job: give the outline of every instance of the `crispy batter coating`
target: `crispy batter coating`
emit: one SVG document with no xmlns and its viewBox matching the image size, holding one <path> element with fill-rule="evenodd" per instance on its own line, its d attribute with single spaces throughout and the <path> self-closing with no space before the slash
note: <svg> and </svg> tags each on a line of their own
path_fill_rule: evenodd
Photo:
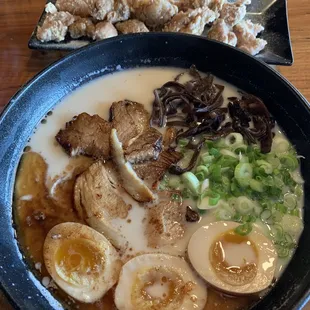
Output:
<svg viewBox="0 0 310 310">
<path fill-rule="evenodd" d="M 59 42 L 63 40 L 64 40 L 68 30 L 68 26 L 69 26 L 75 21 L 74 16 L 67 12 L 57 12 L 53 14 L 47 13 L 49 14 L 47 14 L 42 26 L 39 26 L 37 30 L 37 37 L 39 41 L 45 42 L 54 41 Z"/>
<path fill-rule="evenodd" d="M 172 4 L 167 0 L 135 0 L 132 5 L 135 17 L 139 20 L 143 22 L 149 27 L 154 28 L 163 26 L 166 23 L 176 14 L 178 13 L 178 7 Z"/>
<path fill-rule="evenodd" d="M 110 23 L 115 23 L 128 20 L 130 17 L 131 13 L 129 4 L 127 0 L 115 0 L 114 6 L 114 10 L 108 13 L 107 16 L 107 21 L 112 22 Z"/>
<path fill-rule="evenodd" d="M 241 49 L 253 55 L 255 55 L 265 48 L 267 41 L 266 41 L 262 39 L 256 38 L 259 33 L 265 29 L 262 25 L 253 23 L 249 20 L 244 20 L 234 26 L 233 30 L 237 37 L 238 41 L 237 46 Z"/>
<path fill-rule="evenodd" d="M 170 32 L 179 32 L 192 34 L 201 35 L 204 30 L 206 24 L 213 22 L 216 18 L 216 13 L 206 7 L 202 9 L 200 8 L 193 10 L 189 10 L 185 12 L 182 11 L 173 17 L 171 21 L 166 24 L 163 31 Z"/>
<path fill-rule="evenodd" d="M 100 40 L 117 36 L 118 34 L 117 30 L 116 29 L 112 23 L 108 22 L 98 22 L 100 23 L 96 24 L 95 31 L 93 37 L 94 40 Z"/>
<path fill-rule="evenodd" d="M 233 26 L 240 22 L 245 16 L 246 14 L 246 8 L 245 4 L 241 4 L 244 2 L 230 3 L 226 2 L 228 3 L 224 3 L 220 12 L 220 18 L 224 19 L 224 20 L 228 25 Z"/>
<path fill-rule="evenodd" d="M 230 45 L 235 46 L 237 45 L 237 38 L 234 32 L 232 32 L 230 27 L 227 25 L 223 19 L 219 19 L 217 20 L 216 20 L 211 28 L 208 33 L 208 38 L 222 42 Z"/>
<path fill-rule="evenodd" d="M 133 19 L 126 21 L 117 23 L 115 26 L 118 31 L 123 34 L 135 33 L 148 32 L 149 32 L 148 28 L 146 27 L 144 23 L 140 21 L 135 19 Z"/>
<path fill-rule="evenodd" d="M 86 17 L 91 16 L 92 9 L 94 8 L 96 0 L 57 0 L 56 3 L 56 7 L 57 7 L 59 11 L 65 11 L 78 16 L 82 17 Z"/>
<path fill-rule="evenodd" d="M 69 26 L 69 32 L 71 37 L 75 39 L 85 36 L 92 38 L 94 34 L 95 30 L 95 26 L 90 18 L 83 18 L 77 17 L 74 23 Z"/>
</svg>

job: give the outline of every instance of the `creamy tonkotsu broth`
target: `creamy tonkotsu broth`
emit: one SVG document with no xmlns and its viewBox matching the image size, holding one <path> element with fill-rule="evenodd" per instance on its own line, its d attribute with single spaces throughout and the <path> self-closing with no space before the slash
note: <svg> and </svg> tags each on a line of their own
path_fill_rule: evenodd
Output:
<svg viewBox="0 0 310 310">
<path fill-rule="evenodd" d="M 114 296 L 117 279 L 112 283 L 116 283 L 101 299 L 90 303 L 81 302 L 69 296 L 71 291 L 66 290 L 66 284 L 60 288 L 51 277 L 50 267 L 46 268 L 44 264 L 43 249 L 44 241 L 51 228 L 60 223 L 73 222 L 88 225 L 77 213 L 74 207 L 73 193 L 76 178 L 95 162 L 92 158 L 81 156 L 70 158 L 55 139 L 56 133 L 75 116 L 84 112 L 92 115 L 97 114 L 105 120 L 109 120 L 109 110 L 112 103 L 126 99 L 143 104 L 148 112 L 152 113 L 152 104 L 154 100 L 154 89 L 159 88 L 165 83 L 172 80 L 185 70 L 173 68 L 145 68 L 118 72 L 95 80 L 71 93 L 48 114 L 45 121 L 40 124 L 31 138 L 21 162 L 16 181 L 15 196 L 15 216 L 19 241 L 37 275 L 42 281 L 66 307 L 84 309 L 115 309 Z M 142 206 L 124 190 L 120 189 L 125 204 L 130 205 L 127 216 L 123 218 L 119 217 L 111 220 L 111 225 L 117 228 L 118 233 L 125 241 L 126 246 L 118 250 L 118 254 L 113 254 L 113 264 L 124 264 L 144 253 L 162 253 L 184 258 L 186 262 L 190 259 L 195 269 L 190 267 L 193 276 L 208 293 L 206 305 L 203 309 L 244 309 L 265 292 L 258 289 L 254 295 L 243 296 L 241 292 L 237 298 L 230 294 L 229 286 L 220 288 L 216 282 L 201 280 L 206 277 L 200 273 L 199 268 L 195 266 L 196 259 L 191 253 L 187 253 L 189 243 L 200 242 L 200 236 L 193 241 L 192 237 L 199 228 L 209 227 L 211 231 L 214 223 L 224 219 L 219 217 L 214 208 L 200 211 L 196 207 L 200 204 L 192 196 L 183 198 L 182 206 L 190 206 L 199 212 L 201 217 L 198 222 L 185 222 L 183 236 L 173 244 L 166 244 L 156 248 L 149 246 L 146 230 L 149 206 Z M 292 234 L 285 232 L 296 244 L 302 229 L 302 212 L 303 204 L 302 179 L 297 168 L 291 174 L 300 191 L 294 207 L 296 220 L 291 229 Z M 254 245 L 249 248 L 244 244 L 250 240 L 239 236 L 232 244 L 228 243 L 224 256 L 230 254 L 231 265 L 237 262 L 232 257 L 238 250 L 235 245 L 243 242 L 244 254 L 258 266 L 261 255 Z M 271 239 L 270 232 L 274 233 L 277 226 L 271 225 L 268 214 L 262 219 L 259 215 L 254 221 L 252 234 L 257 234 L 255 240 Z M 282 258 L 273 259 L 276 251 L 267 255 L 267 264 L 274 265 L 272 276 L 278 278 L 293 254 L 293 248 Z M 240 97 L 237 88 L 215 77 L 215 83 L 225 86 L 223 93 L 224 102 L 223 106 L 227 106 L 229 97 Z M 143 287 L 143 292 L 162 299 L 165 294 L 166 283 L 157 284 L 157 280 L 151 285 L 152 291 L 148 287 Z M 70 268 L 77 268 L 82 265 L 88 267 L 95 263 L 90 259 L 85 261 L 69 261 Z M 287 140 L 279 128 L 275 127 L 275 138 L 282 143 Z M 222 227 L 212 240 L 224 240 Z M 197 255 L 205 256 L 205 248 L 197 246 Z M 83 253 L 88 253 L 89 249 L 96 249 L 90 244 Z M 68 247 L 64 251 L 69 255 L 72 248 Z M 225 294 L 211 287 L 216 287 L 225 291 Z M 286 217 L 286 223 L 290 220 L 291 212 Z M 155 306 L 144 309 L 163 309 Z M 57 233 L 55 238 L 61 238 L 62 233 Z M 84 237 L 91 240 L 87 231 Z M 169 172 L 164 178 L 172 178 Z M 194 309 L 192 305 L 183 309 Z M 77 247 L 82 251 L 85 245 Z M 196 297 L 190 296 L 194 302 Z M 227 219 L 230 223 L 234 218 Z M 115 294 L 119 295 L 118 287 Z M 165 129 L 159 129 L 163 134 Z M 252 279 L 257 274 L 253 272 Z M 202 278 L 198 279 L 198 272 Z M 213 286 L 208 286 L 207 281 Z M 259 268 L 254 272 L 260 272 Z M 224 204 L 219 207 L 225 208 Z M 182 309 L 177 307 L 172 309 Z"/>
</svg>

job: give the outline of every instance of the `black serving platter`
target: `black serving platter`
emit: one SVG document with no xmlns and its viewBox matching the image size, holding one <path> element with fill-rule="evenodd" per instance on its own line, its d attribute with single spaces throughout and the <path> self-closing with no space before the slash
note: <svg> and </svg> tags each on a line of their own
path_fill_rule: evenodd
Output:
<svg viewBox="0 0 310 310">
<path fill-rule="evenodd" d="M 255 56 L 269 64 L 278 65 L 292 65 L 293 59 L 288 23 L 287 8 L 287 0 L 252 0 L 252 4 L 247 7 L 247 18 L 255 22 L 262 24 L 265 28 L 264 32 L 260 36 L 269 42 L 266 47 L 259 55 Z M 38 25 L 42 25 L 46 15 L 44 10 L 39 21 L 29 41 L 28 45 L 30 49 L 49 50 L 54 50 L 71 51 L 89 44 L 93 41 L 89 38 L 71 39 L 69 34 L 63 42 L 41 42 L 36 37 L 36 33 Z M 55 3 L 57 0 L 47 0 L 47 2 Z"/>
<path fill-rule="evenodd" d="M 68 94 L 92 80 L 109 73 L 137 67 L 168 66 L 187 68 L 194 63 L 201 72 L 210 72 L 244 90 L 261 97 L 300 155 L 306 156 L 306 160 L 301 161 L 302 174 L 305 180 L 305 228 L 295 255 L 283 275 L 266 297 L 253 307 L 253 309 L 299 309 L 309 299 L 310 277 L 310 163 L 307 157 L 310 150 L 310 108 L 308 103 L 294 87 L 274 70 L 261 61 L 225 44 L 207 40 L 197 36 L 164 33 L 158 34 L 150 34 L 130 35 L 101 41 L 80 49 L 48 67 L 29 82 L 12 98 L 0 117 L 0 278 L 0 283 L 16 308 L 25 309 L 56 309 L 61 307 L 50 294 L 32 274 L 20 251 L 15 235 L 12 217 L 13 190 L 17 168 L 25 146 L 36 127 L 49 111 Z M 139 84 L 135 90 L 139 93 Z"/>
</svg>

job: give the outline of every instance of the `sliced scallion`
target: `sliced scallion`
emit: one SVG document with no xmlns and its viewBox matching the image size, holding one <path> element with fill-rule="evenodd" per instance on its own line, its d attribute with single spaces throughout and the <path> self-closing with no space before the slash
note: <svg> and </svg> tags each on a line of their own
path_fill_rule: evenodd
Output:
<svg viewBox="0 0 310 310">
<path fill-rule="evenodd" d="M 288 210 L 292 210 L 296 208 L 297 204 L 297 196 L 291 193 L 288 193 L 284 195 L 284 205 L 286 206 Z"/>
<path fill-rule="evenodd" d="M 250 179 L 252 179 L 253 173 L 253 169 L 251 164 L 247 163 L 239 163 L 236 167 L 234 173 L 234 175 L 239 184 L 243 187 L 245 187 L 249 185 Z"/>
<path fill-rule="evenodd" d="M 259 181 L 254 179 L 251 179 L 249 183 L 250 186 L 252 190 L 256 191 L 257 192 L 262 192 L 260 193 L 264 192 L 264 187 L 262 183 L 262 182 Z"/>
<path fill-rule="evenodd" d="M 271 210 L 267 209 L 265 210 L 263 210 L 260 215 L 260 218 L 262 222 L 268 224 L 272 224 L 273 222 L 272 214 Z"/>
<path fill-rule="evenodd" d="M 190 190 L 193 195 L 198 195 L 200 183 L 196 176 L 191 172 L 184 172 L 181 177 L 183 182 L 185 186 L 186 187 Z"/>
<path fill-rule="evenodd" d="M 243 224 L 239 226 L 234 229 L 235 233 L 237 233 L 239 235 L 244 236 L 249 234 L 252 230 L 252 225 L 250 223 L 247 223 Z"/>
</svg>

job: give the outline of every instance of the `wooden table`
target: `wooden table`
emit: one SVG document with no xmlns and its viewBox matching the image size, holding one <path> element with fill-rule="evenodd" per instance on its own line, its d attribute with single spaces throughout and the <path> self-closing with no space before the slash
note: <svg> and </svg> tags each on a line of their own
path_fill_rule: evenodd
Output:
<svg viewBox="0 0 310 310">
<path fill-rule="evenodd" d="M 20 1 L 6 0 L 0 0 L 0 76 L 1 80 L 0 85 L 0 110 L 6 105 L 12 95 L 28 80 L 35 74 L 54 61 L 62 57 L 66 53 L 56 52 L 50 52 L 46 53 L 28 50 L 27 43 L 29 38 L 33 30 L 45 4 L 45 0 L 24 0 Z M 284 67 L 280 68 L 280 72 L 300 90 L 306 98 L 310 101 L 310 0 L 289 0 L 289 15 L 291 34 L 295 59 L 295 64 L 291 67 Z M 11 308 L 0 293 L 0 309 L 5 310 Z M 310 310 L 310 306 L 305 308 Z"/>
</svg>

